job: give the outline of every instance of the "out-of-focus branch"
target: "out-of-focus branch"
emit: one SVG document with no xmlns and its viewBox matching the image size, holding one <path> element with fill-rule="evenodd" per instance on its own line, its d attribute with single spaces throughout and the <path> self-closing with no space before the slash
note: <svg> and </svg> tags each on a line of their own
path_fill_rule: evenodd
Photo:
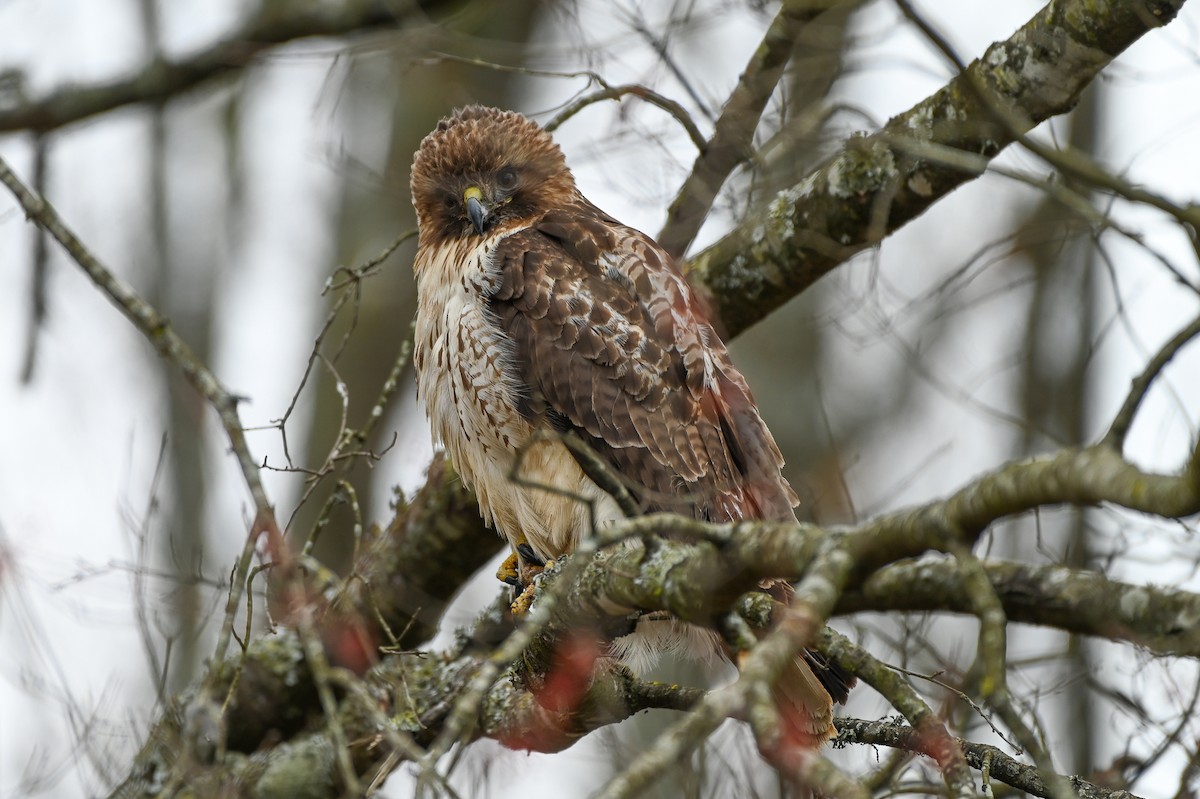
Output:
<svg viewBox="0 0 1200 799">
<path fill-rule="evenodd" d="M 732 171 L 749 157 L 753 138 L 762 114 L 790 59 L 798 35 L 805 25 L 826 11 L 848 0 L 785 0 L 742 73 L 737 86 L 729 96 L 715 125 L 713 135 L 699 153 L 688 176 L 669 207 L 667 220 L 657 239 L 661 246 L 675 258 L 681 257 L 696 236 L 721 188 Z"/>
<path fill-rule="evenodd" d="M 249 448 L 237 408 L 238 398 L 228 390 L 171 327 L 162 315 L 104 265 L 66 225 L 53 207 L 19 180 L 4 160 L 0 158 L 0 180 L 14 195 L 30 221 L 53 237 L 96 285 L 133 324 L 165 360 L 177 367 L 192 386 L 215 410 L 225 431 L 254 503 L 256 516 L 237 563 L 226 604 L 226 611 L 216 650 L 217 657 L 222 657 L 227 650 L 259 534 L 278 538 L 279 532 L 273 508 L 262 482 L 259 467 Z"/>
<path fill-rule="evenodd" d="M 1144 0 L 1106 5 L 1101 13 L 1085 0 L 1051 2 L 1008 40 L 994 44 L 962 74 L 915 107 L 889 121 L 879 133 L 851 139 L 833 159 L 793 187 L 778 193 L 766 211 L 752 215 L 729 235 L 691 260 L 691 280 L 704 288 L 728 335 L 736 335 L 857 253 L 873 245 L 920 214 L 959 185 L 981 174 L 979 169 L 963 169 L 915 158 L 889 141 L 901 137 L 942 145 L 991 159 L 1013 141 L 1015 131 L 995 118 L 987 102 L 1020 115 L 1024 133 L 1045 119 L 1071 110 L 1091 80 L 1119 54 L 1148 32 L 1173 20 L 1184 0 Z"/>
<path fill-rule="evenodd" d="M 0 109 L 0 132 L 23 131 L 46 132 L 132 104 L 160 103 L 243 69 L 272 48 L 303 38 L 342 36 L 400 26 L 409 18 L 423 19 L 424 15 L 415 3 L 396 3 L 385 0 L 359 0 L 345 3 L 262 3 L 263 10 L 227 36 L 187 58 L 153 61 L 133 76 L 102 84 L 62 86 L 48 96 Z M 428 0 L 419 4 L 426 9 L 455 4 Z"/>
<path fill-rule="evenodd" d="M 32 277 L 30 284 L 30 313 L 26 336 L 24 357 L 20 375 L 21 382 L 27 384 L 32 380 L 36 365 L 40 340 L 48 309 L 47 289 L 49 265 L 48 260 L 48 236 L 44 230 L 40 230 L 34 240 L 31 263 Z M 34 147 L 32 184 L 35 193 L 43 196 L 47 182 L 50 143 L 45 135 L 36 137 Z"/>
<path fill-rule="evenodd" d="M 136 759 L 129 778 L 112 792 L 113 799 L 159 797 L 164 784 L 183 783 L 191 796 L 248 796 L 270 799 L 298 796 L 333 797 L 343 796 L 338 764 L 338 749 L 327 730 L 299 733 L 307 717 L 304 712 L 293 712 L 289 727 L 275 730 L 285 735 L 285 741 L 275 746 L 232 748 L 220 762 L 208 757 L 190 736 L 191 720 L 204 710 L 185 702 L 168 709 Z M 448 703 L 464 691 L 483 661 L 468 647 L 444 657 L 407 653 L 390 657 L 362 678 L 372 704 L 364 707 L 361 692 L 350 692 L 338 705 L 337 722 L 347 740 L 356 772 L 363 777 L 419 755 L 419 749 L 430 746 L 446 720 Z M 600 671 L 568 711 L 558 712 L 544 708 L 533 695 L 502 679 L 492 686 L 481 704 L 471 738 L 492 737 L 514 748 L 551 752 L 568 747 L 586 733 L 650 708 L 689 709 L 703 694 L 700 690 L 642 681 L 621 667 Z M 268 638 L 258 645 L 271 648 L 271 657 L 253 658 L 266 682 L 279 685 L 295 681 L 304 658 L 300 636 L 291 630 Z M 378 728 L 381 715 L 394 727 L 399 736 L 387 734 Z M 230 670 L 222 669 L 222 678 L 230 679 Z"/>
</svg>

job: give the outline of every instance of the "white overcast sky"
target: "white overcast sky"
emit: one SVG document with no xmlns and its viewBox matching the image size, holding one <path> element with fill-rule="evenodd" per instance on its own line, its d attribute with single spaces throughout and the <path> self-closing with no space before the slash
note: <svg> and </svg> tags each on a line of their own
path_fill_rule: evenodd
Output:
<svg viewBox="0 0 1200 799">
<path fill-rule="evenodd" d="M 130 521 L 143 518 L 166 416 L 153 375 L 161 367 L 123 317 L 59 254 L 52 259 L 50 320 L 41 334 L 39 373 L 30 387 L 18 383 L 28 313 L 30 230 L 6 194 L 0 194 L 0 796 L 72 797 L 101 790 L 97 775 L 120 776 L 148 712 L 150 676 L 133 620 L 131 574 L 119 566 L 135 559 Z M 251 400 L 244 408 L 249 425 L 276 419 L 289 400 L 319 322 L 317 294 L 331 264 L 336 185 L 344 178 L 328 154 L 338 135 L 328 110 L 334 49 L 325 42 L 274 56 L 256 66 L 243 111 L 248 218 L 244 240 L 216 245 L 225 259 L 214 368 L 227 385 Z M 1184 203 L 1200 194 L 1200 10 L 1193 2 L 1168 29 L 1148 36 L 1108 71 L 1102 159 L 1126 176 Z M 126 110 L 68 129 L 55 137 L 49 196 L 65 219 L 107 264 L 136 286 L 148 269 L 136 259 L 144 236 L 147 132 L 145 114 Z M 21 69 L 32 97 L 69 81 L 92 82 L 124 74 L 143 59 L 133 4 L 125 0 L 0 0 L 0 70 Z M 905 433 L 852 464 L 848 477 L 861 508 L 907 504 L 939 496 L 1006 457 L 1004 425 L 933 390 Z M 997 201 L 1021 190 L 997 177 L 973 184 L 886 242 L 878 266 L 900 292 L 916 297 L 1011 220 L 996 217 Z M 1114 244 L 1128 323 L 1105 338 L 1096 358 L 1105 366 L 1092 433 L 1099 432 L 1148 353 L 1198 312 L 1196 298 L 1180 291 L 1156 264 L 1133 246 Z M 682 136 L 669 147 L 688 155 L 666 168 L 650 147 L 603 157 L 607 118 L 598 113 L 568 122 L 557 135 L 586 195 L 618 218 L 653 233 L 691 151 Z M 854 71 L 839 84 L 838 96 L 882 121 L 927 96 L 950 76 L 946 65 L 884 2 L 875 2 L 859 23 Z M 1200 415 L 1200 353 L 1193 349 L 1169 372 L 1174 392 L 1154 391 L 1138 424 L 1132 452 L 1143 465 L 1170 471 L 1181 462 Z M 964 58 L 972 58 L 1027 20 L 1042 4 L 1030 1 L 928 0 L 922 4 Z M 761 20 L 730 9 L 681 47 L 695 55 L 696 82 L 714 97 L 726 93 L 762 34 Z M 489 786 L 492 795 L 560 795 L 558 786 L 588 780 L 586 764 L 607 758 L 594 738 L 559 757 L 500 754 L 511 774 Z M 240 545 L 250 507 L 235 465 L 213 437 L 210 563 L 226 563 Z M 168 53 L 185 53 L 230 30 L 243 4 L 232 0 L 162 4 Z M 948 374 L 982 375 L 994 362 L 992 344 L 1016 333 L 1001 302 L 943 353 Z M 429 449 L 423 418 L 407 411 L 390 420 L 402 437 L 379 471 L 409 489 L 417 484 Z M 901 316 L 895 306 L 846 322 L 844 357 L 880 364 L 898 356 L 876 327 Z M 1120 216 L 1196 280 L 1196 263 L 1183 238 L 1157 214 L 1119 206 Z M 213 137 L 186 128 L 214 124 L 210 116 L 179 114 L 171 127 L 177 142 L 195 141 L 197 152 L 174 172 L 175 180 L 206 180 Z M 1136 581 L 1200 586 L 1187 564 L 1162 564 L 1158 541 L 1146 540 L 1138 553 L 1149 566 L 1129 565 L 1119 576 Z M 651 56 L 640 48 L 623 48 L 602 63 L 611 83 L 644 79 Z M 582 25 L 601 42 L 624 31 L 605 2 L 584 3 Z M 104 720 L 92 743 L 109 756 L 80 769 L 71 741 L 93 718 Z M 867 258 L 860 268 L 834 277 L 830 290 L 843 300 L 871 290 Z M 20 136 L 0 137 L 0 154 L 26 179 L 30 173 L 30 141 Z M 554 81 L 533 85 L 523 111 L 544 112 L 572 90 Z M 897 475 L 875 474 L 873 463 L 931 464 L 896 492 Z M 1003 383 L 967 384 L 975 400 L 1001 406 L 1010 401 Z M 296 487 L 268 473 L 268 488 L 286 509 Z M 250 439 L 257 455 L 279 456 L 278 442 L 268 433 Z M 1013 152 L 1002 158 L 1005 165 L 1047 173 L 1031 156 Z M 1169 797 L 1177 786 L 1150 780 L 1137 787 L 1148 797 Z M 830 395 L 852 397 L 858 380 L 850 369 L 841 385 L 825 387 Z M 40 788 L 22 782 L 27 773 L 64 773 Z M 703 240 L 720 235 L 725 219 L 709 223 Z M 657 90 L 678 97 L 679 87 L 664 77 Z M 1164 774 L 1178 774 L 1180 761 L 1167 758 Z M 403 797 L 402 776 L 389 791 Z"/>
</svg>

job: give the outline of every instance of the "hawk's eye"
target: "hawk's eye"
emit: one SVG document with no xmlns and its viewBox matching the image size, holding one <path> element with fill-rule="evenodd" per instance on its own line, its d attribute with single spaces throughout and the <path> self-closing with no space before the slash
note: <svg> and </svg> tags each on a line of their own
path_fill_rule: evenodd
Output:
<svg viewBox="0 0 1200 799">
<path fill-rule="evenodd" d="M 506 167 L 497 174 L 497 187 L 504 191 L 511 191 L 517 187 L 518 179 L 517 171 L 512 167 Z"/>
<path fill-rule="evenodd" d="M 443 198 L 443 203 L 446 209 L 451 210 L 456 209 L 458 202 L 456 197 L 452 194 L 446 193 Z"/>
</svg>

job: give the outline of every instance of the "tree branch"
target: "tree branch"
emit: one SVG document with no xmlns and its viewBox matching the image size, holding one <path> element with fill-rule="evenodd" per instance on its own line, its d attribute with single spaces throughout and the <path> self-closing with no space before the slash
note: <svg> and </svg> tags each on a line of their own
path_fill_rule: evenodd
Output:
<svg viewBox="0 0 1200 799">
<path fill-rule="evenodd" d="M 794 186 L 778 193 L 764 213 L 751 216 L 729 235 L 691 260 L 690 280 L 704 288 L 729 337 L 741 332 L 857 253 L 881 241 L 963 183 L 980 175 L 982 170 L 957 168 L 911 156 L 893 142 L 906 138 L 992 158 L 1015 140 L 1014 133 L 1024 133 L 1045 119 L 1069 111 L 1095 76 L 1132 43 L 1175 17 L 1185 0 L 1141 0 L 1104 4 L 1101 12 L 1087 0 L 1061 0 L 1049 4 L 1006 41 L 993 44 L 984 55 L 935 94 L 893 119 L 875 134 L 850 139 L 835 157 Z M 987 103 L 1020 114 L 1023 130 L 1015 131 L 996 119 Z"/>
<path fill-rule="evenodd" d="M 989 769 L 990 777 L 1032 795 L 1049 799 L 1053 796 L 1041 772 L 1035 767 L 1020 763 L 993 746 L 955 739 L 963 749 L 968 764 L 975 769 Z M 932 756 L 928 749 L 928 742 L 919 731 L 905 725 L 889 721 L 870 721 L 841 717 L 834 722 L 840 731 L 834 745 L 857 743 L 892 747 Z M 1073 776 L 1065 778 L 1074 794 L 1081 799 L 1139 799 L 1126 791 L 1104 788 Z"/>
<path fill-rule="evenodd" d="M 0 133 L 17 131 L 48 132 L 131 104 L 160 103 L 242 70 L 270 49 L 302 38 L 343 36 L 402 25 L 408 18 L 425 19 L 415 3 L 392 3 L 385 0 L 362 0 L 342 3 L 264 3 L 263 10 L 225 38 L 186 58 L 153 62 L 133 76 L 103 84 L 62 86 L 48 96 L 0 110 Z M 452 6 L 451 2 L 430 2 L 420 4 L 425 7 Z"/>
<path fill-rule="evenodd" d="M 1074 633 L 1133 643 L 1161 656 L 1200 657 L 1200 594 L 1166 587 L 1141 586 L 1110 580 L 1101 574 L 1062 567 L 986 560 L 982 565 L 1011 622 L 1048 626 Z M 924 556 L 918 560 L 903 561 L 881 568 L 857 587 L 842 594 L 836 613 L 907 611 L 967 612 L 968 605 L 963 576 L 955 561 Z"/>
<path fill-rule="evenodd" d="M 226 604 L 225 615 L 217 643 L 216 656 L 223 657 L 231 641 L 234 620 L 239 607 L 259 535 L 265 533 L 273 540 L 279 540 L 281 534 L 256 461 L 249 448 L 237 408 L 239 398 L 227 389 L 155 309 L 104 265 L 66 225 L 54 208 L 20 181 L 5 161 L 0 158 L 0 181 L 11 191 L 30 221 L 53 237 L 113 304 L 128 318 L 164 359 L 179 369 L 190 384 L 215 410 L 225 431 L 255 506 L 256 516 L 238 559 Z"/>
<path fill-rule="evenodd" d="M 556 573 L 578 572 L 566 591 L 557 591 L 559 619 L 622 617 L 623 609 L 668 610 L 679 617 L 710 625 L 763 577 L 799 578 L 809 573 L 810 564 L 822 548 L 842 559 L 838 572 L 849 576 L 844 589 L 852 593 L 879 564 L 947 547 L 947 531 L 958 529 L 965 540 L 996 520 L 1044 504 L 1107 501 L 1152 512 L 1159 501 L 1162 516 L 1200 511 L 1200 488 L 1183 478 L 1141 473 L 1105 446 L 1009 465 L 980 478 L 947 499 L 846 529 L 829 530 L 811 525 L 742 522 L 735 525 L 704 525 L 710 534 L 696 538 L 697 521 L 663 514 L 617 523 L 646 537 L 646 546 L 611 546 L 588 558 L 582 568 L 547 573 L 545 589 L 552 589 Z M 241 665 L 231 660 L 212 670 L 217 685 L 238 684 L 227 715 L 230 751 L 254 751 L 268 730 L 287 736 L 301 730 L 309 716 L 320 712 L 296 633 L 290 632 L 256 641 Z M 480 707 L 480 729 L 526 747 L 549 748 L 565 746 L 592 723 L 586 713 L 582 720 L 558 716 L 546 724 L 532 697 L 502 679 L 492 685 Z M 414 682 L 438 693 L 422 701 L 421 729 L 408 732 L 432 736 L 480 667 L 479 656 L 451 655 L 445 659 L 390 655 L 372 673 L 395 673 L 410 693 Z M 201 695 L 192 704 L 165 714 L 147 744 L 150 754 L 139 755 L 132 779 L 151 766 L 188 768 L 194 734 L 187 732 L 186 720 L 210 718 Z M 1183 630 L 1166 632 L 1169 638 L 1185 639 L 1195 627 L 1195 598 L 1147 590 L 1139 596 L 1132 587 L 1115 596 L 1132 626 L 1138 606 L 1164 623 L 1179 625 Z M 808 634 L 807 630 L 835 606 L 843 587 L 813 570 L 819 581 L 801 583 L 816 615 L 797 619 L 798 627 L 785 630 L 768 658 L 764 648 L 764 673 Z M 686 749 L 694 734 L 745 708 L 746 698 L 740 689 L 712 695 L 689 720 L 673 745 Z M 383 578 L 392 561 L 374 560 L 360 582 L 388 586 Z M 480 623 L 475 632 L 487 652 L 499 638 Z M 885 571 L 866 597 L 886 590 L 893 573 Z M 409 559 L 403 587 L 426 562 L 416 558 Z M 651 536 L 653 530 L 664 536 L 676 532 L 693 535 L 690 542 Z M 442 518 L 413 513 L 410 523 L 428 522 Z M 550 625 L 540 635 L 551 636 L 572 628 Z M 357 740 L 352 723 L 343 722 L 347 740 Z M 508 727 L 498 721 L 506 713 L 516 713 Z M 173 748 L 170 758 L 159 749 L 158 740 Z M 1041 572 L 1041 583 L 1053 582 L 1054 572 Z M 496 629 L 507 630 L 502 619 L 495 619 Z M 297 738 L 290 744 L 308 752 Z M 423 677 L 421 668 L 438 672 Z M 1069 614 L 1069 606 L 1054 613 Z"/>
<path fill-rule="evenodd" d="M 338 750 L 325 724 L 318 732 L 301 732 L 307 721 L 321 711 L 312 703 L 290 708 L 290 725 L 274 730 L 286 740 L 272 747 L 233 738 L 223 760 L 215 760 L 191 735 L 194 719 L 206 713 L 198 697 L 192 697 L 168 708 L 138 755 L 129 778 L 112 792 L 113 799 L 158 797 L 164 784 L 184 784 L 196 796 L 253 796 L 257 799 L 341 795 Z M 367 694 L 352 691 L 340 701 L 335 718 L 349 744 L 348 751 L 359 776 L 419 758 L 441 732 L 456 698 L 465 693 L 484 663 L 475 638 L 467 636 L 456 651 L 437 657 L 414 652 L 390 656 L 362 678 Z M 576 704 L 562 711 L 547 710 L 534 696 L 505 678 L 494 683 L 480 702 L 468 741 L 491 736 L 512 748 L 551 752 L 568 747 L 584 734 L 650 708 L 689 710 L 704 694 L 700 690 L 639 680 L 620 666 L 601 670 L 586 685 Z M 256 686 L 292 684 L 295 698 L 305 700 L 313 688 L 305 676 L 296 672 L 305 662 L 300 634 L 290 630 L 258 641 L 260 655 L 251 659 L 258 673 L 243 676 L 242 683 L 253 680 Z M 486 629 L 499 623 L 495 607 L 478 621 L 475 633 L 487 636 Z M 222 668 L 222 679 L 232 679 L 232 669 Z M 393 729 L 380 730 L 380 714 Z M 261 703 L 266 707 L 281 696 Z"/>
<path fill-rule="evenodd" d="M 668 209 L 667 221 L 657 238 L 660 245 L 675 258 L 680 258 L 693 241 L 721 188 L 732 171 L 749 157 L 754 135 L 763 112 L 791 57 L 796 39 L 805 25 L 831 8 L 848 0 L 785 0 L 742 73 L 737 86 L 727 100 L 710 139 L 701 149 L 688 176 Z"/>
<path fill-rule="evenodd" d="M 922 751 L 936 761 L 945 781 L 947 789 L 952 797 L 975 797 L 975 786 L 965 760 L 960 741 L 951 735 L 943 722 L 901 675 L 876 659 L 868 652 L 833 630 L 827 628 L 822 631 L 821 651 L 834 662 L 871 686 L 907 719 L 919 736 L 924 747 Z"/>
<path fill-rule="evenodd" d="M 994 520 L 1049 504 L 1107 502 L 1172 518 L 1200 512 L 1200 442 L 1182 477 L 1143 473 L 1104 446 L 1006 466 L 973 482 L 946 500 L 874 520 L 852 530 L 827 530 L 812 526 L 753 524 L 702 527 L 702 540 L 672 541 L 649 537 L 647 547 L 611 548 L 588 561 L 564 612 L 612 615 L 613 606 L 667 610 L 706 625 L 762 577 L 803 577 L 819 550 L 833 539 L 852 564 L 845 585 L 850 592 L 879 566 L 946 546 L 952 530 L 967 547 Z M 713 296 L 730 333 L 739 332 L 855 253 L 876 242 L 983 169 L 947 168 L 912 156 L 893 142 L 904 136 L 992 158 L 1012 139 L 957 81 L 871 136 L 850 141 L 830 163 L 776 198 L 765 221 L 752 219 L 694 261 L 693 274 Z M 395 645 L 426 639 L 450 595 L 499 545 L 478 521 L 477 507 L 447 471 L 430 474 L 431 504 L 392 526 L 396 539 L 379 541 L 345 596 L 360 617 L 376 620 Z M 968 72 L 1027 116 L 1029 125 L 1067 110 L 1100 68 L 1149 29 L 1172 18 L 1183 1 L 1117 3 L 1099 20 L 1079 0 L 1052 3 L 1012 38 L 994 46 Z M 214 682 L 238 687 L 226 717 L 233 764 L 244 763 L 262 777 L 285 752 L 329 754 L 329 780 L 336 771 L 329 738 L 297 735 L 265 755 L 245 758 L 235 753 L 256 750 L 269 730 L 294 735 L 320 708 L 294 632 L 256 642 L 241 663 L 226 662 L 211 667 Z M 64 89 L 42 102 L 0 115 L 0 129 L 49 130 L 126 104 L 164 99 L 240 67 L 268 46 L 229 39 L 159 75 L 87 89 Z M 480 667 L 478 656 L 461 654 L 447 659 L 398 654 L 388 657 L 371 673 L 391 687 L 391 702 L 415 687 L 433 692 L 416 705 L 399 705 L 391 717 L 417 723 L 412 735 L 434 736 L 447 709 Z M 490 687 L 480 710 L 480 731 L 536 748 L 568 745 L 589 724 L 577 714 L 549 719 L 531 695 L 501 680 Z M 155 313 L 86 254 L 49 207 L 23 187 L 4 165 L 4 178 L 32 219 L 52 233 L 57 225 L 70 239 L 57 237 L 166 358 L 188 370 L 187 348 Z M 152 767 L 204 768 L 207 759 L 198 739 L 225 737 L 203 696 L 166 711 L 130 778 L 136 781 Z M 197 389 L 216 406 L 236 450 L 240 433 L 235 400 L 200 363 L 194 370 Z M 634 688 L 616 678 L 599 689 L 616 693 L 628 708 L 642 701 L 689 707 L 696 697 Z M 377 2 L 353 7 L 379 16 L 359 27 L 276 29 L 276 43 L 301 36 L 343 33 L 396 20 Z M 634 520 L 613 535 L 698 532 L 693 520 L 654 517 Z M 814 621 L 780 638 L 780 651 L 794 650 Z M 257 470 L 252 458 L 237 452 L 252 493 Z M 823 618 L 841 598 L 839 584 L 813 619 Z M 1180 615 L 1191 611 L 1190 598 L 1163 597 Z M 348 719 L 342 726 L 351 741 L 368 732 Z M 265 495 L 254 494 L 256 507 L 270 511 Z M 996 587 L 1007 614 L 1011 593 Z M 1185 637 L 1166 629 L 1162 645 Z M 248 549 L 238 567 L 243 578 L 252 552 Z M 1072 18 L 1090 20 L 1088 30 L 1073 27 Z M 717 711 L 733 712 L 741 699 Z"/>
</svg>

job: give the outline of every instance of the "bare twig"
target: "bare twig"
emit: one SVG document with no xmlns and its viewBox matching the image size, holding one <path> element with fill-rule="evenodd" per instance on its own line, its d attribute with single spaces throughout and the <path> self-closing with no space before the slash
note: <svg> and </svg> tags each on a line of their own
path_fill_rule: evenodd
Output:
<svg viewBox="0 0 1200 799">
<path fill-rule="evenodd" d="M 805 25 L 841 0 L 785 0 L 742 73 L 738 84 L 726 102 L 709 141 L 702 146 L 689 175 L 669 207 L 667 220 L 657 239 L 661 246 L 675 258 L 680 258 L 693 241 L 721 188 L 734 169 L 749 157 L 754 133 L 763 112 L 791 56 L 795 40 Z"/>
<path fill-rule="evenodd" d="M 548 132 L 553 132 L 565 122 L 585 108 L 598 102 L 619 99 L 626 96 L 634 96 L 667 112 L 682 126 L 697 149 L 703 152 L 708 144 L 702 133 L 684 107 L 675 101 L 639 84 L 628 84 L 616 86 L 610 86 L 602 82 L 601 89 L 578 98 L 570 103 L 542 127 Z"/>
<path fill-rule="evenodd" d="M 339 266 L 327 280 L 322 291 L 322 297 L 332 291 L 338 292 L 321 328 L 315 338 L 302 376 L 285 411 L 280 418 L 272 421 L 272 425 L 279 429 L 285 456 L 289 465 L 293 464 L 289 448 L 286 426 L 298 403 L 301 394 L 321 353 L 326 338 L 346 303 L 352 300 L 355 315 L 361 300 L 363 281 L 375 273 L 380 265 L 396 251 L 403 243 L 415 237 L 417 230 L 411 229 L 402 233 L 379 253 L 361 265 L 351 268 Z M 385 384 L 381 401 L 390 400 L 396 389 L 396 383 L 391 379 L 393 374 L 407 362 L 407 351 L 402 351 L 400 362 L 396 365 Z M 355 327 L 351 324 L 339 343 L 336 352 L 340 354 L 346 345 L 350 331 Z M 379 409 L 382 415 L 381 404 L 377 402 L 367 423 L 372 428 L 377 422 L 375 410 Z M 331 359 L 337 360 L 336 353 Z"/>
<path fill-rule="evenodd" d="M 1101 441 L 1101 445 L 1110 447 L 1119 452 L 1123 451 L 1125 440 L 1139 408 L 1154 381 L 1176 354 L 1193 339 L 1200 335 L 1200 316 L 1167 341 L 1148 363 L 1141 373 L 1133 379 L 1129 392 L 1122 406 L 1115 416 L 1107 432 Z"/>
<path fill-rule="evenodd" d="M 164 317 L 102 263 L 66 225 L 53 207 L 19 180 L 5 161 L 0 158 L 0 180 L 14 195 L 31 221 L 58 241 L 88 276 L 149 341 L 163 358 L 178 368 L 193 387 L 216 411 L 228 438 L 255 506 L 256 516 L 235 567 L 216 650 L 217 658 L 223 657 L 228 647 L 241 598 L 259 535 L 278 536 L 279 532 L 273 508 L 263 485 L 257 463 L 250 451 L 237 409 L 238 397 L 230 392 L 175 332 Z"/>
<path fill-rule="evenodd" d="M 266 4 L 263 11 L 224 38 L 188 57 L 176 60 L 155 60 L 133 76 L 105 83 L 63 86 L 46 97 L 0 111 L 0 132 L 25 130 L 47 132 L 132 104 L 161 103 L 243 69 L 270 49 L 299 39 L 317 36 L 342 36 L 398 26 L 409 13 L 421 18 L 432 9 L 425 3 L 420 12 L 413 6 L 380 0 L 364 0 L 364 2 L 327 4 Z"/>
</svg>

